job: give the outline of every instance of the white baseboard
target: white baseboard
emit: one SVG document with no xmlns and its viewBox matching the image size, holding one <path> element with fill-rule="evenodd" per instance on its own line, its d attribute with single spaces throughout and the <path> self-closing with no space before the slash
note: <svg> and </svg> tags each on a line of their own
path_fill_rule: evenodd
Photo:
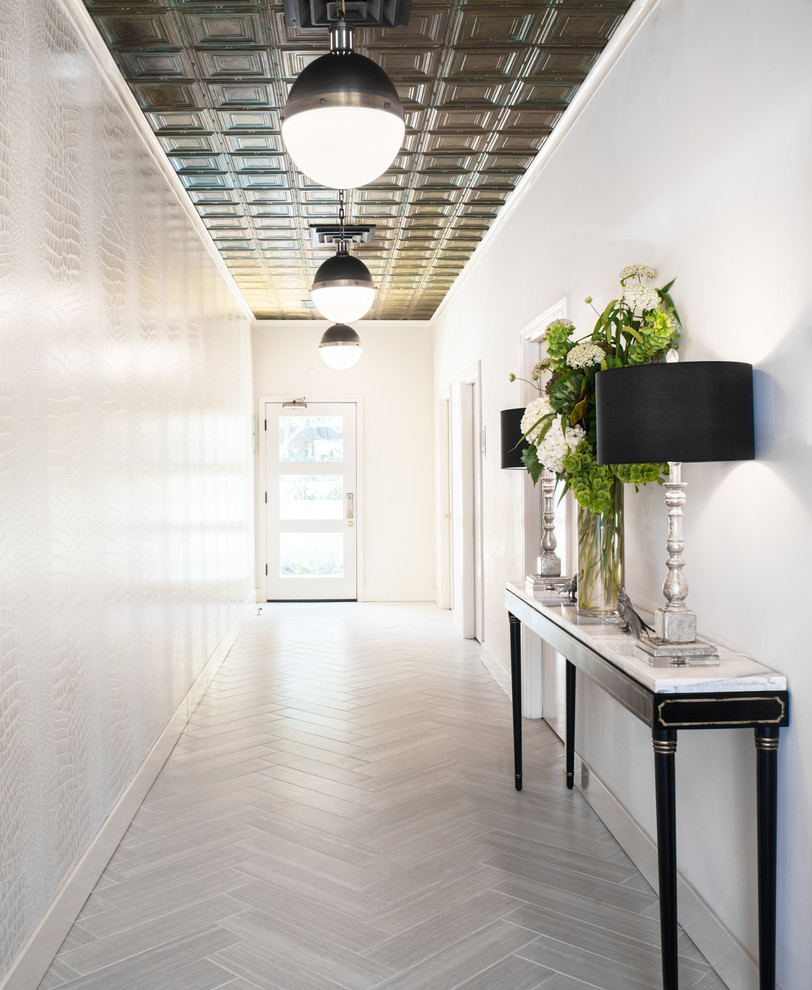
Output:
<svg viewBox="0 0 812 990">
<path fill-rule="evenodd" d="M 509 671 L 505 669 L 494 653 L 484 644 L 481 645 L 481 661 L 491 675 L 504 692 L 508 698 L 512 697 L 511 675 Z"/>
<path fill-rule="evenodd" d="M 34 990 L 39 984 L 118 845 L 190 718 L 226 657 L 244 623 L 246 614 L 255 604 L 249 601 L 213 653 L 176 710 L 169 723 L 142 763 L 135 775 L 52 902 L 35 930 L 0 981 L 0 990 Z"/>
</svg>

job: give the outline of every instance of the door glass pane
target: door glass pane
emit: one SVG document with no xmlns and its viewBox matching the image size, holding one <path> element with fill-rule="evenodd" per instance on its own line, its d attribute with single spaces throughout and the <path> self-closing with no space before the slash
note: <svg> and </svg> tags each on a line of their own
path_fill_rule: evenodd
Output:
<svg viewBox="0 0 812 990">
<path fill-rule="evenodd" d="M 285 577 L 300 576 L 327 577 L 343 575 L 343 542 L 344 538 L 342 533 L 325 534 L 315 533 L 281 533 L 280 538 L 280 576 Z"/>
<path fill-rule="evenodd" d="M 308 417 L 302 416 L 279 416 L 279 461 L 284 462 L 318 462 L 341 461 L 343 457 L 343 425 L 341 416 Z"/>
<path fill-rule="evenodd" d="M 343 479 L 341 475 L 281 475 L 280 480 L 280 519 L 287 520 L 317 519 L 322 520 L 339 520 L 343 518 Z"/>
</svg>

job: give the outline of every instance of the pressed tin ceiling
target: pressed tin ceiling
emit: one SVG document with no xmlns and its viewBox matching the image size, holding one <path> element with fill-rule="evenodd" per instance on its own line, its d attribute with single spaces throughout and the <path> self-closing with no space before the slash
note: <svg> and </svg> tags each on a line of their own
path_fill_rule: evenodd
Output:
<svg viewBox="0 0 812 990">
<path fill-rule="evenodd" d="M 406 143 L 390 169 L 375 182 L 347 193 L 347 222 L 375 226 L 374 240 L 350 249 L 369 267 L 378 290 L 367 319 L 429 319 L 567 107 L 633 0 L 444 0 L 412 0 L 408 25 L 394 28 L 357 27 L 353 48 L 381 65 L 396 86 L 406 114 Z M 294 168 L 281 143 L 281 113 L 290 87 L 307 62 L 329 50 L 327 29 L 288 27 L 283 0 L 84 0 L 89 11 L 248 304 L 259 319 L 321 318 L 315 309 L 305 307 L 314 273 L 336 247 L 312 243 L 310 225 L 336 225 L 339 192 L 314 184 Z"/>
</svg>

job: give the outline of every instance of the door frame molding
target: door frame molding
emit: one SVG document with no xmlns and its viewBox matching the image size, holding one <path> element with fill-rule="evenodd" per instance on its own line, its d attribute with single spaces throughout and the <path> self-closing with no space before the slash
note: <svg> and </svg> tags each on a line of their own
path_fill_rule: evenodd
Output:
<svg viewBox="0 0 812 990">
<path fill-rule="evenodd" d="M 459 603 L 455 598 L 456 624 L 463 638 L 484 640 L 484 545 L 482 527 L 484 508 L 483 459 L 482 448 L 483 434 L 481 361 L 477 361 L 474 365 L 464 371 L 459 380 L 460 410 L 460 517 L 457 521 L 460 597 Z"/>
<path fill-rule="evenodd" d="M 308 403 L 343 403 L 356 405 L 356 478 L 355 495 L 356 563 L 356 600 L 361 603 L 364 599 L 363 564 L 364 560 L 363 541 L 364 492 L 363 488 L 364 470 L 364 432 L 363 397 L 351 395 L 319 395 L 297 396 L 289 394 L 283 395 L 257 396 L 257 433 L 261 440 L 257 443 L 259 459 L 255 490 L 257 540 L 256 549 L 256 567 L 258 579 L 258 602 L 267 602 L 268 585 L 264 559 L 267 536 L 267 512 L 264 499 L 266 471 L 267 467 L 265 407 L 266 403 L 280 403 L 292 401 L 297 398 Z"/>
</svg>

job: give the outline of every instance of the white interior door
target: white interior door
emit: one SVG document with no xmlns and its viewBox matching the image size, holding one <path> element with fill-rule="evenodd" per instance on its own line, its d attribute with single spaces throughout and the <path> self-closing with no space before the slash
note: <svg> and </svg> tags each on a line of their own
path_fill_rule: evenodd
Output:
<svg viewBox="0 0 812 990">
<path fill-rule="evenodd" d="M 265 490 L 266 512 L 266 596 L 268 600 L 357 600 L 357 442 L 356 403 L 352 402 L 317 402 L 297 403 L 267 402 L 265 407 L 266 467 Z"/>
</svg>

